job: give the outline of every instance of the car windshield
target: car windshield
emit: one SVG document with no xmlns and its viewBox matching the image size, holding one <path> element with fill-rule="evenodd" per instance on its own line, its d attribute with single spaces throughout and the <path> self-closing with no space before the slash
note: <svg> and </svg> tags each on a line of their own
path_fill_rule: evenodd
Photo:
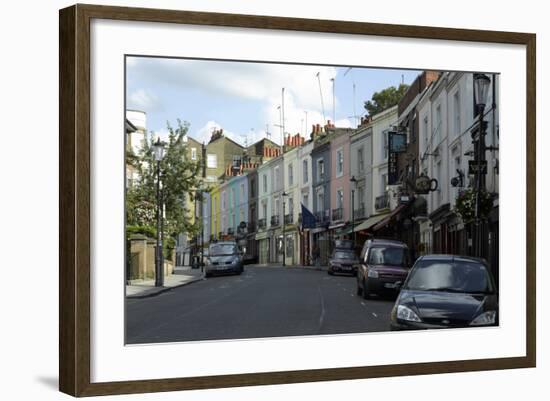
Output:
<svg viewBox="0 0 550 401">
<path fill-rule="evenodd" d="M 412 290 L 441 291 L 471 293 L 494 293 L 494 288 L 488 272 L 484 264 L 473 261 L 455 261 L 431 260 L 423 260 L 414 265 L 406 284 L 404 288 Z"/>
<path fill-rule="evenodd" d="M 404 248 L 398 247 L 372 247 L 369 253 L 368 262 L 369 264 L 378 265 L 406 266 L 406 253 Z"/>
<path fill-rule="evenodd" d="M 237 249 L 236 245 L 230 244 L 218 244 L 210 247 L 209 254 L 211 256 L 232 255 L 237 253 Z"/>
<path fill-rule="evenodd" d="M 352 251 L 335 251 L 333 255 L 333 259 L 358 259 L 354 252 Z"/>
</svg>

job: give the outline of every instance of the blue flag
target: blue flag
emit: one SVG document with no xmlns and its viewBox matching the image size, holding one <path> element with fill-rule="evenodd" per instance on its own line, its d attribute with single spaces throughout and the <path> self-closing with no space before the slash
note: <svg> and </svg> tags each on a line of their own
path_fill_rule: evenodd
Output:
<svg viewBox="0 0 550 401">
<path fill-rule="evenodd" d="M 302 219 L 301 227 L 303 231 L 304 228 L 314 228 L 316 225 L 316 219 L 312 212 L 310 211 L 301 203 Z"/>
</svg>

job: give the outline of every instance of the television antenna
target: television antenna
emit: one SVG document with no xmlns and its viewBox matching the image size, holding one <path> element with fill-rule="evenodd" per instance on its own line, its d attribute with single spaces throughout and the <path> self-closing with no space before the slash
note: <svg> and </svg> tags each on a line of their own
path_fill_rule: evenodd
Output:
<svg viewBox="0 0 550 401">
<path fill-rule="evenodd" d="M 348 118 L 353 118 L 355 119 L 356 127 L 358 126 L 359 118 L 360 116 L 357 115 L 356 110 L 356 86 L 353 71 L 351 75 L 352 77 L 353 97 L 353 116 L 349 116 Z M 344 77 L 351 71 L 352 71 L 353 67 L 348 67 L 348 68 L 344 73 Z"/>
</svg>

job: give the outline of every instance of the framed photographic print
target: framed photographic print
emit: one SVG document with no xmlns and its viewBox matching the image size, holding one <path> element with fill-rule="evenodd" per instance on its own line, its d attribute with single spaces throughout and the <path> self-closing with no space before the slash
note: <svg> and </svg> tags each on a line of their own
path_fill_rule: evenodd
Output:
<svg viewBox="0 0 550 401">
<path fill-rule="evenodd" d="M 60 10 L 60 390 L 74 396 L 87 396 L 534 367 L 536 362 L 535 259 L 535 34 L 259 16 L 82 5 Z"/>
</svg>

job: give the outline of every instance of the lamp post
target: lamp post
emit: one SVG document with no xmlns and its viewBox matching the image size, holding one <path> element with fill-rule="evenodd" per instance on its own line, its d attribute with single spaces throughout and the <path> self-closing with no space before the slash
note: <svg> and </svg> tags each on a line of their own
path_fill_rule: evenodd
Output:
<svg viewBox="0 0 550 401">
<path fill-rule="evenodd" d="M 478 116 L 477 143 L 474 139 L 474 145 L 476 145 L 475 156 L 477 160 L 476 189 L 475 219 L 476 229 L 476 243 L 475 256 L 481 256 L 481 226 L 480 222 L 481 206 L 481 194 L 484 189 L 485 184 L 484 175 L 482 169 L 485 162 L 485 154 L 486 148 L 485 143 L 484 116 L 484 112 L 487 101 L 488 93 L 491 82 L 490 78 L 484 74 L 474 74 L 474 87 L 475 99 Z"/>
<path fill-rule="evenodd" d="M 282 264 L 284 268 L 286 265 L 286 247 L 285 226 L 285 222 L 286 224 L 285 217 L 285 200 L 284 198 L 288 196 L 288 193 L 287 193 L 283 191 L 282 195 L 283 211 L 283 219 L 282 226 L 283 240 L 282 244 L 283 252 L 283 262 Z"/>
<path fill-rule="evenodd" d="M 157 202 L 156 215 L 157 227 L 155 263 L 155 287 L 162 287 L 164 283 L 162 260 L 162 239 L 161 235 L 162 227 L 161 221 L 162 203 L 160 185 L 160 164 L 164 154 L 164 143 L 160 141 L 160 136 L 153 145 L 154 154 L 154 158 L 157 163 L 157 173 L 156 171 L 157 181 L 156 186 Z"/>
<path fill-rule="evenodd" d="M 352 233 L 353 245 L 355 248 L 355 240 L 356 240 L 354 228 L 354 199 L 355 189 L 357 184 L 357 180 L 353 175 L 350 180 L 352 184 L 351 195 L 351 203 L 352 223 Z"/>
</svg>

